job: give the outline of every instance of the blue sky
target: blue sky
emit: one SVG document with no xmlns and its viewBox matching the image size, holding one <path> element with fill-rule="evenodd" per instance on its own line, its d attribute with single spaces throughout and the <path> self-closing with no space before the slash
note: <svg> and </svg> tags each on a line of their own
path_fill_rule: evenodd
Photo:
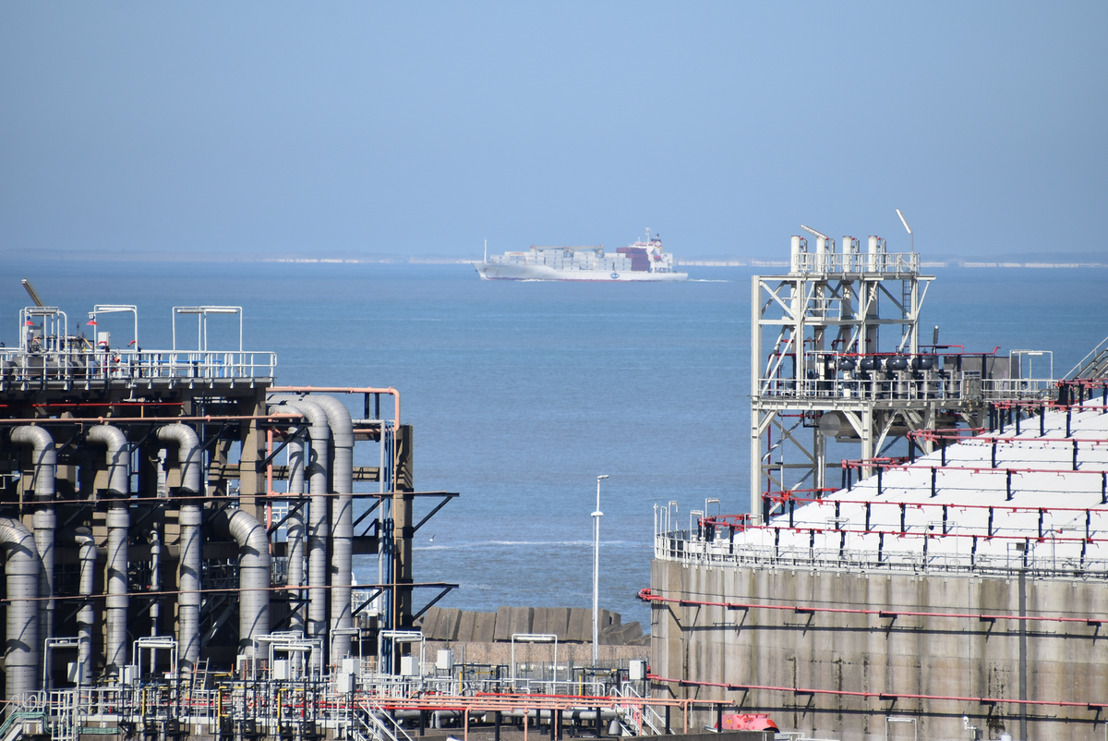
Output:
<svg viewBox="0 0 1108 741">
<path fill-rule="evenodd" d="M 391 254 L 478 257 L 487 238 L 491 252 L 542 244 L 626 244 L 651 226 L 679 257 L 783 257 L 801 222 L 834 236 L 880 234 L 897 250 L 909 244 L 893 209 L 905 211 L 924 257 L 1105 250 L 1098 228 L 1108 195 L 1108 2 L 556 2 L 107 2 L 69 3 L 8 1 L 0 8 L 0 251 L 40 249 L 347 256 Z"/>
</svg>

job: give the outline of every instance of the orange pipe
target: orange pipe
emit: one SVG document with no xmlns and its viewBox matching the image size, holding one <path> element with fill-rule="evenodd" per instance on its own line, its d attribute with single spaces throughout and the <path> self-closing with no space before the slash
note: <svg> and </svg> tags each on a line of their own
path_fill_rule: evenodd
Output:
<svg viewBox="0 0 1108 741">
<path fill-rule="evenodd" d="M 1080 701 L 1045 700 L 1028 700 L 999 697 L 985 697 L 930 695 L 887 692 L 874 692 L 758 685 L 737 684 L 670 678 L 649 674 L 648 680 L 670 684 L 677 683 L 722 688 L 730 691 L 737 690 L 755 690 L 789 692 L 796 694 L 823 694 L 885 700 L 892 699 L 911 699 L 941 701 L 975 702 L 986 705 L 1000 703 L 1023 705 L 1040 705 L 1058 707 L 1078 707 L 1097 712 L 1108 708 L 1108 703 Z"/>
<path fill-rule="evenodd" d="M 306 394 L 315 393 L 366 393 L 387 394 L 393 396 L 395 412 L 394 417 L 395 426 L 399 429 L 401 421 L 401 404 L 400 393 L 395 387 L 327 387 L 305 386 L 281 386 L 271 388 L 267 390 L 274 393 L 302 393 Z"/>
<path fill-rule="evenodd" d="M 193 416 L 141 417 L 107 417 L 103 416 L 91 417 L 51 418 L 0 419 L 0 425 L 47 424 L 55 423 L 74 424 L 86 424 L 95 422 L 99 424 L 114 423 L 135 423 L 210 422 L 227 420 L 231 421 L 301 419 L 301 415 L 286 413 L 278 413 L 263 415 L 215 415 Z"/>
<path fill-rule="evenodd" d="M 266 467 L 266 491 L 267 497 L 273 495 L 273 466 L 271 461 Z M 273 453 L 273 431 L 270 427 L 266 432 L 266 448 L 267 460 Z M 271 532 L 272 526 L 272 501 L 266 501 L 266 533 Z"/>
</svg>

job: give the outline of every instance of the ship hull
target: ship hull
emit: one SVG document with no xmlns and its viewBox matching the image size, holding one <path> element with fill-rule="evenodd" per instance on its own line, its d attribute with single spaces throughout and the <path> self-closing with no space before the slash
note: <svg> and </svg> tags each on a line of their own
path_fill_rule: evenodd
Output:
<svg viewBox="0 0 1108 741">
<path fill-rule="evenodd" d="M 485 280 L 580 281 L 595 282 L 670 282 L 687 280 L 689 274 L 681 272 L 620 271 L 577 269 L 557 269 L 542 265 L 528 265 L 479 262 L 473 264 L 481 278 Z"/>
</svg>

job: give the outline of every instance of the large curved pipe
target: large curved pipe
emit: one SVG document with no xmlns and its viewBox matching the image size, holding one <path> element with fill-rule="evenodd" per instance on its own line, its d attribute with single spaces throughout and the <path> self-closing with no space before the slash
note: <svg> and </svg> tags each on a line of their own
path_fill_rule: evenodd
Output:
<svg viewBox="0 0 1108 741">
<path fill-rule="evenodd" d="M 283 405 L 287 409 L 297 412 L 308 420 L 311 454 L 308 462 L 309 488 L 311 496 L 309 510 L 307 549 L 309 594 L 307 636 L 313 638 L 324 639 L 327 629 L 327 579 L 328 569 L 327 544 L 329 515 L 328 510 L 328 470 L 330 429 L 326 413 L 318 404 L 289 395 L 276 395 L 270 398 L 271 404 Z M 322 658 L 312 653 L 311 662 L 313 668 L 322 666 Z"/>
<path fill-rule="evenodd" d="M 175 423 L 159 427 L 157 431 L 157 438 L 163 442 L 175 442 L 178 446 L 178 463 L 180 471 L 180 489 L 188 496 L 198 496 L 201 490 L 202 468 L 202 460 L 199 439 L 196 432 L 190 427 L 182 423 Z"/>
<path fill-rule="evenodd" d="M 95 605 L 91 598 L 94 592 L 95 572 L 98 549 L 90 528 L 84 527 L 76 530 L 74 535 L 79 551 L 79 592 L 83 599 L 76 618 L 78 639 L 78 686 L 89 686 L 92 681 L 92 641 L 95 624 Z"/>
<path fill-rule="evenodd" d="M 192 671 L 200 660 L 200 645 L 201 573 L 202 568 L 201 507 L 198 499 L 183 501 L 179 509 L 180 539 L 180 568 L 178 584 L 178 640 L 182 671 Z M 177 443 L 180 474 L 179 494 L 186 497 L 199 497 L 201 485 L 201 459 L 199 439 L 195 431 L 183 423 L 174 423 L 158 428 L 157 437 L 161 442 Z"/>
<path fill-rule="evenodd" d="M 334 495 L 331 532 L 332 556 L 330 564 L 331 574 L 331 616 L 330 627 L 332 652 L 331 664 L 351 653 L 353 620 L 351 606 L 353 523 L 353 459 L 354 437 L 351 415 L 346 406 L 334 396 L 322 396 L 314 399 L 327 414 L 332 436 L 331 490 Z"/>
<path fill-rule="evenodd" d="M 120 429 L 110 425 L 104 424 L 91 427 L 86 436 L 88 442 L 104 444 L 107 448 L 108 482 L 107 489 L 117 496 L 128 496 L 130 487 L 130 452 L 126 436 Z"/>
<path fill-rule="evenodd" d="M 57 461 L 55 444 L 52 436 L 45 428 L 37 426 L 20 426 L 12 430 L 11 439 L 13 443 L 32 446 L 32 454 L 34 462 L 33 488 L 37 506 L 32 515 L 33 534 L 42 567 L 39 577 L 39 594 L 52 597 L 54 593 L 54 582 L 56 514 L 50 502 L 55 498 Z M 53 637 L 55 603 L 52 598 L 46 601 L 40 614 L 39 635 L 43 638 Z"/>
<path fill-rule="evenodd" d="M 118 428 L 108 425 L 98 425 L 91 428 L 86 436 L 87 442 L 104 444 L 107 448 L 108 490 L 111 500 L 107 514 L 107 595 L 105 603 L 106 632 L 105 661 L 108 674 L 121 671 L 127 662 L 127 641 L 129 539 L 130 515 L 126 500 L 130 492 L 130 452 L 126 435 Z"/>
<path fill-rule="evenodd" d="M 32 533 L 19 521 L 0 517 L 0 544 L 6 552 L 5 569 L 9 602 L 7 609 L 5 651 L 6 701 L 19 700 L 24 693 L 37 691 L 41 671 L 39 625 L 37 610 L 37 600 L 39 596 L 39 577 L 42 565 Z"/>
<path fill-rule="evenodd" d="M 270 628 L 269 607 L 270 568 L 271 564 L 268 539 L 265 528 L 250 514 L 242 510 L 229 511 L 224 509 L 216 515 L 213 524 L 217 531 L 231 536 L 239 546 L 239 653 L 249 656 L 254 654 L 256 638 L 268 633 Z"/>
<path fill-rule="evenodd" d="M 33 446 L 33 454 L 35 461 L 34 478 L 33 487 L 35 496 L 41 499 L 52 498 L 55 493 L 56 462 L 57 463 L 54 441 L 49 432 L 43 427 L 30 425 L 17 427 L 11 431 L 11 440 L 15 443 Z"/>
</svg>

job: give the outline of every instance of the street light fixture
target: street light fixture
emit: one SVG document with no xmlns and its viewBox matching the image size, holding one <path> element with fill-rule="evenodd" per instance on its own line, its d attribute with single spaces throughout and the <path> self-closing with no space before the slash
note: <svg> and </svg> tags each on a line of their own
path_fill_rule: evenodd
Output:
<svg viewBox="0 0 1108 741">
<path fill-rule="evenodd" d="M 598 611 L 599 556 L 599 532 L 600 518 L 604 515 L 600 509 L 600 482 L 610 476 L 606 475 L 597 475 L 596 509 L 592 514 L 593 519 L 594 543 L 593 578 L 592 628 L 592 661 L 595 668 L 598 663 L 598 638 L 599 634 Z"/>
</svg>

